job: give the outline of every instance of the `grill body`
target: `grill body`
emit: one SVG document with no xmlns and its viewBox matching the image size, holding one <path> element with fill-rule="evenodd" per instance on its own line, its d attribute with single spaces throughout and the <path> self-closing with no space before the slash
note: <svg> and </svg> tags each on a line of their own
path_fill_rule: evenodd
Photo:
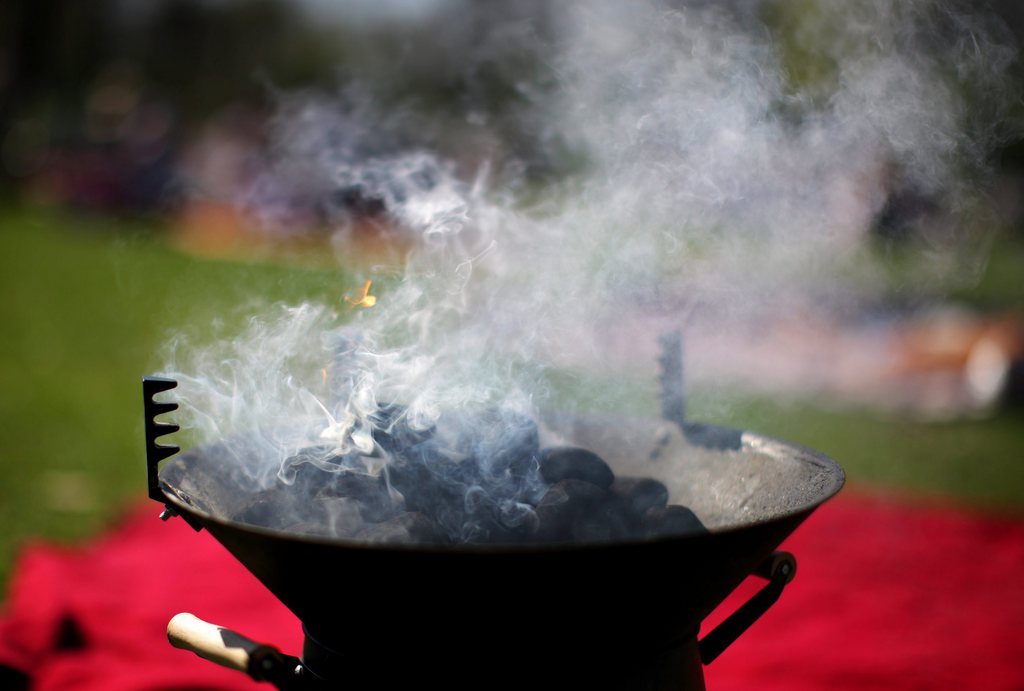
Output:
<svg viewBox="0 0 1024 691">
<path fill-rule="evenodd" d="M 382 545 L 308 536 L 250 526 L 228 519 L 239 493 L 227 442 L 202 446 L 164 462 L 158 477 L 161 500 L 195 527 L 206 529 L 300 619 L 306 636 L 302 688 L 409 688 L 431 682 L 450 689 L 493 688 L 704 689 L 698 632 L 702 620 L 771 555 L 773 550 L 821 503 L 840 490 L 844 478 L 838 464 L 815 451 L 741 431 L 691 424 L 667 444 L 657 422 L 609 425 L 606 419 L 564 418 L 559 428 L 575 442 L 602 452 L 618 470 L 643 471 L 675 486 L 697 513 L 713 517 L 709 532 L 614 543 L 492 546 Z M 759 615 L 748 615 L 739 632 Z"/>
</svg>

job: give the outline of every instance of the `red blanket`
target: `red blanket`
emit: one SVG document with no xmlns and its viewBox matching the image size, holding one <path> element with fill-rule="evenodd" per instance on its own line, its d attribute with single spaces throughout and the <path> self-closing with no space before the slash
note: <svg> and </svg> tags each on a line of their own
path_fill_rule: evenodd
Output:
<svg viewBox="0 0 1024 691">
<path fill-rule="evenodd" d="M 848 491 L 816 512 L 784 547 L 798 556 L 799 574 L 772 609 L 705 671 L 709 689 L 752 689 L 798 691 L 802 689 L 1024 689 L 1024 521 L 980 516 L 947 508 L 924 508 L 859 497 Z M 85 548 L 27 547 L 17 564 L 0 630 L 0 665 L 26 671 L 39 691 L 58 689 L 120 691 L 154 689 L 264 689 L 268 687 L 170 647 L 164 636 L 166 621 L 177 612 L 188 611 L 298 655 L 302 636 L 295 618 L 205 532 L 197 534 L 176 518 L 165 525 L 158 520 L 159 506 L 150 503 L 133 513 L 113 532 Z M 764 583 L 752 578 L 704 625 L 706 630 Z"/>
</svg>

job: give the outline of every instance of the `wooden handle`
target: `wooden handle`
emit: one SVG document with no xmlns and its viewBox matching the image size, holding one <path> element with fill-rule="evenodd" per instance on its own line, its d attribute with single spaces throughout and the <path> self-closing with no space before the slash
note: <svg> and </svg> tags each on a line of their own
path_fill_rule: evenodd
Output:
<svg viewBox="0 0 1024 691">
<path fill-rule="evenodd" d="M 167 637 L 172 646 L 181 649 L 188 650 L 203 658 L 230 669 L 248 673 L 250 657 L 254 651 L 265 646 L 249 639 L 231 630 L 204 621 L 189 613 L 181 613 L 174 616 L 169 622 L 167 628 Z"/>
</svg>

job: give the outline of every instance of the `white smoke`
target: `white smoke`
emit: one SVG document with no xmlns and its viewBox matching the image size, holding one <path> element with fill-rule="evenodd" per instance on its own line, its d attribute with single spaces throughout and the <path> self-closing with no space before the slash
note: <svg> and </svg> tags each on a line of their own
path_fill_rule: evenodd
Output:
<svg viewBox="0 0 1024 691">
<path fill-rule="evenodd" d="M 300 96 L 287 102 L 277 123 L 277 169 L 247 200 L 259 208 L 277 178 L 301 179 L 319 198 L 370 201 L 417 239 L 401 274 L 383 282 L 376 305 L 364 310 L 345 303 L 278 307 L 252 320 L 248 331 L 229 341 L 175 348 L 166 370 L 179 381 L 185 422 L 205 440 L 258 431 L 282 460 L 302 447 L 327 442 L 331 452 L 372 452 L 374 414 L 382 404 L 402 403 L 413 427 L 428 428 L 443 412 L 498 407 L 533 416 L 550 401 L 545 369 L 587 352 L 598 359 L 605 342 L 654 335 L 621 332 L 633 314 L 650 314 L 676 322 L 696 311 L 734 313 L 801 299 L 839 299 L 847 288 L 835 278 L 863 249 L 863 237 L 896 186 L 932 200 L 937 212 L 924 237 L 938 247 L 949 240 L 948 229 L 978 206 L 977 186 L 986 152 L 1000 128 L 975 116 L 1004 112 L 1006 71 L 1016 54 L 992 18 L 959 14 L 936 2 L 808 3 L 789 45 L 830 68 L 819 80 L 797 81 L 773 33 L 751 14 L 709 5 L 673 8 L 658 2 L 608 2 L 558 3 L 542 88 L 525 85 L 538 141 L 560 142 L 584 161 L 582 171 L 540 190 L 527 179 L 490 178 L 485 162 L 470 173 L 414 141 L 409 114 L 384 119 L 364 100 Z M 326 202 L 327 218 L 344 229 L 350 205 Z M 278 466 L 257 470 L 268 477 L 284 470 Z"/>
</svg>

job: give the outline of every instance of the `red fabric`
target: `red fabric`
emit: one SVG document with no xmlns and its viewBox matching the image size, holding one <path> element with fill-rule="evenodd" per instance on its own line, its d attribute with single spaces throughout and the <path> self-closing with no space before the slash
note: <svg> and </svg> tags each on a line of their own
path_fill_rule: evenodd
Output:
<svg viewBox="0 0 1024 691">
<path fill-rule="evenodd" d="M 210 621 L 231 626 L 257 640 L 273 643 L 285 651 L 299 654 L 302 636 L 296 619 L 205 531 L 196 533 L 180 519 L 160 522 L 158 505 L 149 501 L 125 519 L 112 533 L 83 548 L 61 548 L 38 544 L 26 547 L 14 571 L 4 618 L 0 622 L 0 663 L 30 671 L 34 690 L 144 691 L 171 689 L 265 690 L 270 687 L 171 647 L 165 636 L 167 622 L 177 612 L 188 611 Z M 54 651 L 61 619 L 70 616 L 77 623 L 84 646 L 79 650 Z"/>
<path fill-rule="evenodd" d="M 894 689 L 1024 690 L 1024 521 L 981 516 L 948 508 L 911 507 L 894 501 L 866 499 L 848 491 L 816 512 L 784 547 L 798 556 L 798 576 L 771 610 L 705 671 L 709 690 Z M 164 636 L 166 622 L 178 611 L 189 611 L 298 655 L 302 638 L 297 621 L 207 533 L 195 533 L 177 518 L 164 525 L 156 517 L 156 504 L 141 507 L 111 533 L 85 548 L 27 547 L 17 565 L 0 631 L 0 663 L 30 671 L 37 690 L 265 689 L 269 687 L 170 647 Z M 752 578 L 705 624 L 706 631 L 764 583 Z M 56 643 L 63 628 L 63 651 Z"/>
<path fill-rule="evenodd" d="M 765 691 L 872 689 L 902 690 L 978 689 L 1010 691 L 1024 688 L 1024 520 L 981 516 L 945 507 L 908 506 L 891 500 L 861 498 L 849 491 L 819 509 L 783 546 L 798 558 L 797 576 L 773 607 L 704 672 L 709 690 L 718 691 L 757 689 Z M 762 583 L 750 578 L 704 625 L 705 632 Z"/>
</svg>

